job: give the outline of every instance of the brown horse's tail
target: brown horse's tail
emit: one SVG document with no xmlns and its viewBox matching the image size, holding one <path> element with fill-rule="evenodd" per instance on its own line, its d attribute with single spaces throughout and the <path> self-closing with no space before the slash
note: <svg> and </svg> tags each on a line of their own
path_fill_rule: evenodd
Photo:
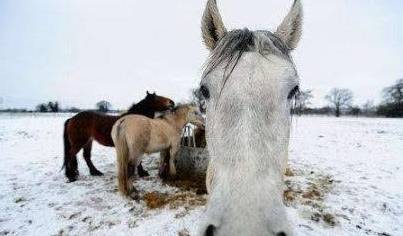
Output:
<svg viewBox="0 0 403 236">
<path fill-rule="evenodd" d="M 64 131 L 63 135 L 64 147 L 64 160 L 62 168 L 62 170 L 66 167 L 69 161 L 70 155 L 71 143 L 70 145 L 69 137 L 67 129 L 68 124 L 70 120 L 71 119 L 67 119 L 64 124 Z"/>
<path fill-rule="evenodd" d="M 115 135 L 114 139 L 116 152 L 117 156 L 118 170 L 118 188 L 121 193 L 126 196 L 130 194 L 128 185 L 129 177 L 128 168 L 129 170 L 129 150 L 127 142 L 124 133 L 122 132 L 117 131 L 116 133 L 112 132 L 112 135 Z"/>
</svg>

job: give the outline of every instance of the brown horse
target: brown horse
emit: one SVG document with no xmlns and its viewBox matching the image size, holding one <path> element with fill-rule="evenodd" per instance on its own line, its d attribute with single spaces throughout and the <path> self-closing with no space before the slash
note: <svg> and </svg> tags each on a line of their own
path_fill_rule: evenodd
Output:
<svg viewBox="0 0 403 236">
<path fill-rule="evenodd" d="M 171 99 L 154 94 L 156 93 L 151 94 L 147 91 L 146 97 L 141 101 L 133 106 L 125 113 L 119 116 L 108 115 L 92 111 L 87 111 L 81 112 L 66 121 L 64 127 L 64 162 L 65 174 L 70 182 L 74 182 L 79 174 L 76 155 L 82 148 L 84 158 L 88 166 L 91 175 L 96 176 L 104 175 L 94 165 L 91 160 L 91 155 L 92 141 L 95 140 L 99 143 L 105 146 L 113 147 L 114 145 L 111 135 L 112 126 L 113 126 L 115 122 L 124 116 L 131 114 L 136 114 L 143 115 L 150 118 L 154 118 L 156 112 L 162 112 L 173 108 L 175 104 Z M 138 173 L 142 176 L 146 176 L 149 174 L 139 165 Z"/>
</svg>

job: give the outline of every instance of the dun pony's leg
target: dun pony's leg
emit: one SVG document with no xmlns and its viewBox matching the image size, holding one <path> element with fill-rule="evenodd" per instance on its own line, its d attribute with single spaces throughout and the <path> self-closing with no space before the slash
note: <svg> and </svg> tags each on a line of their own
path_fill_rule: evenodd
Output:
<svg viewBox="0 0 403 236">
<path fill-rule="evenodd" d="M 136 172 L 135 174 L 136 168 L 136 164 L 129 162 L 127 167 L 128 175 L 128 180 L 127 185 L 129 196 L 130 197 L 135 200 L 139 199 L 138 198 L 138 192 L 133 185 L 133 181 L 134 183 Z"/>
<path fill-rule="evenodd" d="M 139 176 L 139 177 L 143 178 L 141 177 L 148 177 L 149 175 L 149 174 L 143 167 L 141 163 L 140 161 L 140 163 L 137 167 L 137 172 Z"/>
<path fill-rule="evenodd" d="M 169 149 L 168 149 L 160 152 L 160 161 L 159 174 L 160 178 L 165 179 L 167 178 L 169 173 L 168 166 L 170 154 L 169 153 Z"/>
<path fill-rule="evenodd" d="M 173 177 L 177 174 L 176 171 L 175 161 L 176 155 L 178 151 L 178 147 L 176 146 L 172 146 L 169 153 L 170 157 L 169 158 L 169 174 L 172 178 Z"/>
<path fill-rule="evenodd" d="M 139 162 L 140 164 L 141 160 L 141 156 L 137 150 L 132 146 L 130 147 L 129 148 L 129 158 L 127 168 L 128 177 L 127 186 L 129 197 L 133 199 L 134 200 L 138 200 L 139 198 L 138 192 L 134 186 L 133 187 L 134 180 L 135 182 L 137 167 Z"/>
<path fill-rule="evenodd" d="M 83 155 L 88 167 L 90 171 L 90 174 L 94 176 L 101 176 L 104 174 L 98 170 L 94 165 L 91 159 L 92 141 L 93 140 L 89 140 L 87 144 L 83 147 Z"/>
</svg>

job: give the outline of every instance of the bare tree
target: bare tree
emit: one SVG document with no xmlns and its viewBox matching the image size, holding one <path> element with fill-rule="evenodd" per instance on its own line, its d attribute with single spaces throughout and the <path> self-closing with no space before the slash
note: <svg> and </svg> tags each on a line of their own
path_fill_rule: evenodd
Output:
<svg viewBox="0 0 403 236">
<path fill-rule="evenodd" d="M 375 115 L 376 111 L 376 106 L 375 106 L 373 101 L 372 100 L 368 100 L 362 105 L 361 109 L 362 113 L 367 116 L 371 116 Z"/>
<path fill-rule="evenodd" d="M 403 79 L 400 79 L 395 82 L 395 84 L 391 86 L 384 89 L 383 92 L 384 101 L 383 102 L 378 108 L 377 113 L 380 115 L 384 115 L 388 117 L 403 117 Z"/>
<path fill-rule="evenodd" d="M 325 98 L 330 104 L 334 109 L 336 117 L 339 117 L 341 113 L 341 109 L 350 107 L 353 100 L 353 94 L 351 90 L 347 89 L 333 88 L 325 97 Z"/>
<path fill-rule="evenodd" d="M 97 104 L 96 102 L 96 107 L 98 111 L 106 113 L 107 112 L 110 110 L 112 106 L 110 102 L 103 100 L 101 102 L 100 100 Z"/>
<path fill-rule="evenodd" d="M 304 91 L 300 91 L 297 97 L 294 110 L 296 112 L 294 113 L 300 114 L 306 110 L 311 103 L 311 99 L 313 98 L 312 91 L 313 90 L 302 90 Z"/>
<path fill-rule="evenodd" d="M 76 107 L 71 107 L 67 109 L 66 110 L 66 111 L 74 113 L 77 113 L 81 111 L 82 110 Z"/>
<path fill-rule="evenodd" d="M 56 100 L 56 102 L 48 102 L 47 108 L 48 106 L 48 111 L 53 112 L 59 112 L 60 108 L 59 110 L 59 104 Z"/>
<path fill-rule="evenodd" d="M 386 88 L 383 90 L 384 96 L 384 101 L 385 103 L 402 104 L 403 102 L 403 79 L 400 79 L 396 81 L 394 85 L 391 86 Z"/>
<path fill-rule="evenodd" d="M 45 104 L 43 103 L 36 106 L 36 111 L 43 113 L 44 112 L 48 112 L 48 106 Z"/>
<path fill-rule="evenodd" d="M 36 107 L 36 111 L 41 112 L 59 112 L 60 110 L 59 104 L 56 100 L 56 102 L 51 102 L 50 100 L 50 102 L 38 104 Z"/>
<path fill-rule="evenodd" d="M 358 106 L 354 106 L 350 107 L 350 108 L 348 112 L 349 115 L 355 116 L 359 116 L 362 112 L 361 108 Z"/>
</svg>

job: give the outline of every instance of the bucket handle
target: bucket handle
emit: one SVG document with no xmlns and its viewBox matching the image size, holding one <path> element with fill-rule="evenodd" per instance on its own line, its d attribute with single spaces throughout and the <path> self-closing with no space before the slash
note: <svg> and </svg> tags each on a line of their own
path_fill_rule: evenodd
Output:
<svg viewBox="0 0 403 236">
<path fill-rule="evenodd" d="M 192 130 L 191 126 L 188 125 L 183 129 L 182 134 L 181 141 L 181 145 L 182 145 L 186 146 L 196 148 L 195 138 L 195 134 L 194 130 Z M 189 138 L 186 140 L 185 138 L 186 137 L 191 137 L 193 142 L 191 142 L 190 138 Z M 186 142 L 187 141 L 187 146 L 186 143 Z"/>
</svg>

